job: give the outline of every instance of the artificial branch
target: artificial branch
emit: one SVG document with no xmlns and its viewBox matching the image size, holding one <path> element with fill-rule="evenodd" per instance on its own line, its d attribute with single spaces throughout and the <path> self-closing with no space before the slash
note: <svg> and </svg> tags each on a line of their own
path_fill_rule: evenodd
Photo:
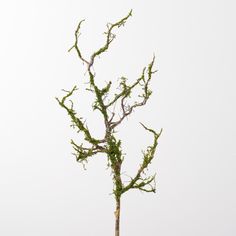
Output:
<svg viewBox="0 0 236 236">
<path fill-rule="evenodd" d="M 160 136 L 162 132 L 162 130 L 158 133 L 152 129 L 147 128 L 146 126 L 141 123 L 142 126 L 148 131 L 154 134 L 154 140 L 152 145 L 147 148 L 146 152 L 143 152 L 143 161 L 134 178 L 132 178 L 129 184 L 123 188 L 122 194 L 133 188 L 139 189 L 143 191 L 150 192 L 155 192 L 155 187 L 152 187 L 151 185 L 151 190 L 145 189 L 144 187 L 151 184 L 155 179 L 155 175 L 143 179 L 141 176 L 151 163 L 152 159 L 153 161 L 154 156 L 158 143 L 158 139 Z"/>
<path fill-rule="evenodd" d="M 118 28 L 125 25 L 126 22 L 128 18 L 132 16 L 132 10 L 131 10 L 126 17 L 125 17 L 113 24 L 107 24 L 107 30 L 104 34 L 106 35 L 106 40 L 105 45 L 104 45 L 99 49 L 95 52 L 93 53 L 90 59 L 89 69 L 93 64 L 96 57 L 103 53 L 107 51 L 111 43 L 115 38 L 115 34 L 112 32 L 116 27 Z"/>
<path fill-rule="evenodd" d="M 85 20 L 81 20 L 79 23 L 75 32 L 75 40 L 74 45 L 67 51 L 70 52 L 74 47 L 76 51 L 78 56 L 82 61 L 82 62 L 87 64 L 88 66 L 89 64 L 89 63 L 82 55 L 78 45 L 78 39 L 80 35 L 80 31 L 81 25 Z"/>
<path fill-rule="evenodd" d="M 75 155 L 77 161 L 80 162 L 87 161 L 87 158 L 92 156 L 98 153 L 106 153 L 106 148 L 97 144 L 96 145 L 94 144 L 90 147 L 83 147 L 83 144 L 79 145 L 78 145 L 72 140 L 71 139 L 71 143 L 75 152 L 76 153 L 72 153 Z"/>
<path fill-rule="evenodd" d="M 132 9 L 128 15 L 115 23 L 111 23 L 107 24 L 106 39 L 104 45 L 102 46 L 91 55 L 89 60 L 85 58 L 81 52 L 79 44 L 80 29 L 84 20 L 80 21 L 75 31 L 75 40 L 73 45 L 69 50 L 75 49 L 79 59 L 87 66 L 89 88 L 86 89 L 93 93 L 95 98 L 91 108 L 101 113 L 104 122 L 97 125 L 104 127 L 104 137 L 101 139 L 94 138 L 89 129 L 81 117 L 77 116 L 71 97 L 77 89 L 76 85 L 69 91 L 65 91 L 66 95 L 60 99 L 56 98 L 60 106 L 66 110 L 72 122 L 72 126 L 77 129 L 77 132 L 83 132 L 85 141 L 90 145 L 84 146 L 82 142 L 79 146 L 73 139 L 71 142 L 74 151 L 73 155 L 75 156 L 77 161 L 82 163 L 87 162 L 89 157 L 94 156 L 99 153 L 106 155 L 108 160 L 108 166 L 111 170 L 114 187 L 113 192 L 116 201 L 115 220 L 115 236 L 120 236 L 120 218 L 121 196 L 126 192 L 132 189 L 137 189 L 146 192 L 155 192 L 155 175 L 145 176 L 146 172 L 154 157 L 158 143 L 158 139 L 161 134 L 162 130 L 158 133 L 142 124 L 144 129 L 153 134 L 154 138 L 153 144 L 147 147 L 147 150 L 143 154 L 143 160 L 134 177 L 130 179 L 127 185 L 123 183 L 121 170 L 124 159 L 121 142 L 115 135 L 115 128 L 138 107 L 144 106 L 147 102 L 152 92 L 150 89 L 150 82 L 155 72 L 153 68 L 155 60 L 155 55 L 147 67 L 144 67 L 140 77 L 130 84 L 127 83 L 127 78 L 123 77 L 120 78 L 119 87 L 120 91 L 111 97 L 111 91 L 112 81 L 109 81 L 105 86 L 100 88 L 97 84 L 95 74 L 91 69 L 94 65 L 95 59 L 108 50 L 115 37 L 113 30 L 125 25 L 126 22 L 132 14 Z M 129 98 L 132 97 L 132 92 L 137 88 L 141 88 L 142 92 L 139 96 L 139 100 L 129 105 Z M 115 107 L 118 102 L 120 105 L 121 114 L 116 119 Z M 110 109 L 114 109 L 112 113 Z"/>
<path fill-rule="evenodd" d="M 86 142 L 87 141 L 92 144 L 96 144 L 95 145 L 100 143 L 104 141 L 102 140 L 96 139 L 92 137 L 88 128 L 79 117 L 76 116 L 76 113 L 73 107 L 73 103 L 70 99 L 71 103 L 71 105 L 70 107 L 65 104 L 66 100 L 77 90 L 77 87 L 75 85 L 71 91 L 69 91 L 63 90 L 67 93 L 61 100 L 57 98 L 56 99 L 61 107 L 63 107 L 67 112 L 71 119 L 73 128 L 74 127 L 77 127 L 78 131 L 82 131 L 84 134 Z"/>
<path fill-rule="evenodd" d="M 80 21 L 75 32 L 75 41 L 73 46 L 68 50 L 70 52 L 74 47 L 79 57 L 82 61 L 82 62 L 87 64 L 88 68 L 88 71 L 90 71 L 90 68 L 93 66 L 95 58 L 106 51 L 107 51 L 111 43 L 115 38 L 115 34 L 112 32 L 116 27 L 118 28 L 125 25 L 126 22 L 128 18 L 132 16 L 132 10 L 131 10 L 128 15 L 115 23 L 113 23 L 107 24 L 107 31 L 103 33 L 106 35 L 106 39 L 105 44 L 91 55 L 90 60 L 91 61 L 86 60 L 82 55 L 78 45 L 78 39 L 80 35 L 80 31 L 81 25 L 84 21 L 85 20 Z"/>
<path fill-rule="evenodd" d="M 127 85 L 126 82 L 127 79 L 123 77 L 120 79 L 122 80 L 120 84 L 122 89 L 120 93 L 115 96 L 111 102 L 107 104 L 107 108 L 113 104 L 119 99 L 121 98 L 121 108 L 123 113 L 119 120 L 114 122 L 111 122 L 111 128 L 113 129 L 122 122 L 125 118 L 131 114 L 136 107 L 144 106 L 147 102 L 152 92 L 149 88 L 149 85 L 152 78 L 152 73 L 153 75 L 156 71 L 152 70 L 155 59 L 155 55 L 151 62 L 148 66 L 147 71 L 148 78 L 146 80 L 145 76 L 146 68 L 143 69 L 141 77 L 139 78 L 130 86 Z M 132 105 L 126 106 L 125 103 L 126 98 L 130 96 L 132 91 L 137 85 L 141 85 L 143 92 L 144 93 L 138 96 L 142 98 L 142 100 L 138 102 L 136 102 Z"/>
</svg>

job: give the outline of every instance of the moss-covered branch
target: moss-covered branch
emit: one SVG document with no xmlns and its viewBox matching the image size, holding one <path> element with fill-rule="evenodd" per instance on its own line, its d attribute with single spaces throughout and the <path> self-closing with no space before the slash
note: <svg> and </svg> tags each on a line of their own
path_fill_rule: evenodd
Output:
<svg viewBox="0 0 236 236">
<path fill-rule="evenodd" d="M 91 59 L 90 57 L 90 62 L 89 67 L 91 67 L 94 63 L 95 58 L 102 54 L 103 53 L 107 51 L 111 43 L 115 38 L 115 33 L 114 35 L 113 31 L 116 27 L 118 28 L 125 25 L 125 24 L 128 19 L 128 18 L 132 16 L 132 10 L 131 10 L 126 17 L 123 18 L 115 23 L 107 24 L 107 30 L 104 34 L 106 35 L 106 41 L 104 45 L 92 54 Z"/>
<path fill-rule="evenodd" d="M 112 122 L 111 123 L 111 128 L 113 129 L 118 125 L 127 117 L 132 113 L 135 108 L 143 106 L 146 104 L 152 92 L 149 87 L 152 76 L 156 71 L 153 71 L 153 67 L 155 60 L 155 55 L 148 66 L 149 67 L 143 69 L 142 74 L 131 86 L 128 86 L 126 82 L 127 79 L 123 77 L 122 79 L 121 77 L 121 83 L 120 83 L 122 91 L 113 98 L 112 101 L 107 104 L 107 108 L 108 107 L 112 105 L 119 99 L 121 100 L 121 108 L 123 113 L 119 120 Z M 139 96 L 142 100 L 131 105 L 125 105 L 125 100 L 130 96 L 132 91 L 137 85 L 138 85 L 142 87 L 143 93 Z M 148 77 L 146 80 L 145 73 L 146 72 Z"/>
<path fill-rule="evenodd" d="M 73 104 L 72 100 L 70 100 L 71 104 L 70 108 L 69 106 L 65 104 L 66 100 L 77 90 L 77 87 L 75 85 L 71 91 L 67 91 L 63 90 L 67 93 L 61 100 L 58 98 L 56 98 L 56 99 L 61 107 L 65 109 L 70 117 L 72 122 L 72 126 L 75 127 L 77 127 L 78 131 L 82 131 L 84 134 L 86 142 L 87 141 L 92 144 L 96 145 L 104 141 L 102 140 L 96 139 L 93 137 L 92 136 L 88 128 L 83 122 L 81 118 L 76 116 L 76 113 L 73 107 Z"/>
<path fill-rule="evenodd" d="M 154 157 L 158 143 L 158 139 L 162 131 L 158 133 L 142 124 L 145 130 L 152 133 L 154 137 L 153 145 L 152 143 L 143 154 L 143 160 L 134 177 L 130 179 L 129 183 L 126 185 L 123 183 L 121 170 L 124 159 L 122 149 L 121 140 L 117 139 L 115 133 L 115 128 L 138 107 L 144 106 L 147 102 L 152 92 L 150 89 L 150 82 L 155 72 L 153 68 L 155 60 L 155 55 L 147 67 L 143 67 L 140 77 L 129 85 L 126 77 L 120 77 L 119 86 L 120 91 L 111 97 L 111 91 L 112 82 L 110 81 L 103 86 L 98 86 L 95 73 L 93 67 L 97 57 L 104 53 L 109 49 L 110 45 L 115 38 L 114 29 L 125 25 L 126 21 L 132 16 L 132 9 L 126 16 L 114 23 L 107 24 L 106 38 L 104 44 L 97 50 L 92 53 L 88 60 L 82 54 L 79 43 L 79 39 L 81 26 L 84 20 L 80 21 L 75 31 L 75 40 L 73 45 L 69 50 L 75 49 L 79 59 L 85 64 L 87 68 L 88 81 L 89 87 L 86 89 L 93 93 L 94 97 L 94 101 L 92 105 L 93 110 L 99 111 L 104 120 L 96 125 L 104 128 L 104 135 L 102 139 L 98 139 L 93 136 L 87 126 L 77 114 L 73 106 L 72 96 L 77 89 L 76 85 L 69 91 L 65 91 L 66 95 L 60 99 L 56 98 L 60 106 L 66 110 L 72 122 L 72 126 L 84 134 L 84 139 L 87 143 L 85 147 L 82 143 L 78 145 L 74 140 L 70 140 L 74 150 L 73 154 L 78 162 L 82 163 L 87 162 L 89 157 L 93 156 L 99 153 L 106 155 L 108 159 L 108 166 L 111 170 L 114 186 L 113 191 L 116 201 L 116 208 L 115 215 L 116 219 L 115 228 L 115 236 L 119 236 L 120 206 L 122 194 L 132 189 L 138 189 L 147 192 L 155 192 L 155 175 L 146 177 L 146 172 Z M 129 99 L 137 88 L 143 90 L 139 96 L 138 100 L 129 104 Z M 120 104 L 121 114 L 115 114 L 115 105 Z"/>
<path fill-rule="evenodd" d="M 116 27 L 118 28 L 125 25 L 126 22 L 128 18 L 132 16 L 132 10 L 131 10 L 126 17 L 123 18 L 115 23 L 107 24 L 107 31 L 103 33 L 106 35 L 106 39 L 105 44 L 93 53 L 90 58 L 90 61 L 86 60 L 82 55 L 81 51 L 79 48 L 78 43 L 78 39 L 80 35 L 80 31 L 81 25 L 84 21 L 85 20 L 80 21 L 75 32 L 75 41 L 73 45 L 69 50 L 70 52 L 74 47 L 79 57 L 83 62 L 87 64 L 88 68 L 89 71 L 92 66 L 93 66 L 95 58 L 107 51 L 111 43 L 114 39 L 115 37 L 115 33 L 114 35 L 113 31 Z"/>
<path fill-rule="evenodd" d="M 92 156 L 98 153 L 105 153 L 107 152 L 106 148 L 97 144 L 93 144 L 92 146 L 88 148 L 89 147 L 83 147 L 83 144 L 79 145 L 78 145 L 72 140 L 71 139 L 71 143 L 75 152 L 72 154 L 75 155 L 77 161 L 80 162 L 87 161 L 87 158 Z"/>
<path fill-rule="evenodd" d="M 108 163 L 111 167 L 113 173 L 113 177 L 114 187 L 113 192 L 116 198 L 120 198 L 123 189 L 123 185 L 121 177 L 121 167 L 123 160 L 122 152 L 121 147 L 121 141 L 116 139 L 113 135 L 109 135 L 109 137 L 107 137 L 107 149 Z"/>
<path fill-rule="evenodd" d="M 105 125 L 107 128 L 108 118 L 107 109 L 106 109 L 103 98 L 104 94 L 105 94 L 104 89 L 99 89 L 97 85 L 95 83 L 95 79 L 94 81 L 95 76 L 89 69 L 90 85 L 92 88 L 94 92 L 96 97 L 95 96 L 95 101 L 93 105 L 93 109 L 96 110 L 96 109 L 100 111 L 102 114 L 104 118 Z M 105 89 L 109 91 L 110 87 L 108 86 L 106 86 Z"/>
<path fill-rule="evenodd" d="M 78 43 L 78 39 L 80 35 L 80 31 L 81 25 L 85 20 L 81 20 L 79 23 L 75 32 L 75 41 L 73 46 L 68 50 L 69 52 L 74 48 L 76 51 L 78 56 L 82 61 L 82 62 L 87 64 L 88 66 L 89 64 L 89 62 L 83 57 L 80 49 L 79 48 Z"/>
<path fill-rule="evenodd" d="M 162 130 L 158 133 L 152 129 L 147 128 L 146 126 L 141 123 L 142 126 L 148 131 L 154 134 L 154 140 L 152 145 L 148 147 L 146 151 L 144 152 L 143 153 L 143 161 L 134 178 L 131 178 L 131 180 L 128 185 L 126 185 L 123 189 L 122 193 L 124 193 L 131 189 L 138 189 L 142 191 L 151 192 L 155 192 L 155 186 L 150 185 L 154 182 L 155 184 L 155 175 L 151 176 L 147 178 L 143 178 L 142 175 L 151 163 L 152 159 L 153 160 L 158 143 L 158 139 L 160 136 L 162 132 Z M 150 187 L 148 188 L 145 187 Z"/>
</svg>

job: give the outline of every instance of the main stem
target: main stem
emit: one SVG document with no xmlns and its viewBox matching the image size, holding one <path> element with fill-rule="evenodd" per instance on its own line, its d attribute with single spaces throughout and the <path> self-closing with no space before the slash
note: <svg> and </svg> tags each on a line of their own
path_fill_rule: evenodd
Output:
<svg viewBox="0 0 236 236">
<path fill-rule="evenodd" d="M 116 204 L 115 219 L 115 236 L 119 236 L 120 234 L 120 206 L 121 198 L 119 197 L 117 198 L 116 199 Z"/>
<path fill-rule="evenodd" d="M 115 184 L 116 188 L 115 195 L 116 202 L 115 219 L 115 236 L 119 236 L 120 234 L 120 218 L 121 200 L 122 182 L 120 174 L 121 166 L 121 162 L 118 161 L 118 163 L 116 163 L 116 168 L 114 169 L 115 175 Z"/>
</svg>

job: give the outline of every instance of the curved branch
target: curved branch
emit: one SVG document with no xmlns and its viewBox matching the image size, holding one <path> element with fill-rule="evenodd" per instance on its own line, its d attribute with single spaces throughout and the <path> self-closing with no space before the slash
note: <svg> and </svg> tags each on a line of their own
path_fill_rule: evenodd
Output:
<svg viewBox="0 0 236 236">
<path fill-rule="evenodd" d="M 81 20 L 79 23 L 75 32 L 75 40 L 74 45 L 67 51 L 70 52 L 74 47 L 76 51 L 78 56 L 82 61 L 83 62 L 87 64 L 88 66 L 89 64 L 89 63 L 82 55 L 78 45 L 78 39 L 80 35 L 80 30 L 81 24 L 86 20 Z"/>
<path fill-rule="evenodd" d="M 132 178 L 128 185 L 123 188 L 122 193 L 122 194 L 126 192 L 130 189 L 139 189 L 142 191 L 151 192 L 155 192 L 155 186 L 154 188 L 151 184 L 151 189 L 145 188 L 146 186 L 150 186 L 150 185 L 154 180 L 155 182 L 155 175 L 147 178 L 142 178 L 142 176 L 141 176 L 147 168 L 151 162 L 153 160 L 158 143 L 158 139 L 160 136 L 162 132 L 162 130 L 158 133 L 155 131 L 146 127 L 146 126 L 141 123 L 140 123 L 146 130 L 154 134 L 154 140 L 152 145 L 147 148 L 146 152 L 143 153 L 144 157 L 143 156 L 143 161 L 134 178 Z"/>
<path fill-rule="evenodd" d="M 141 77 L 131 86 L 127 86 L 125 80 L 123 83 L 123 89 L 121 93 L 115 96 L 115 98 L 106 106 L 109 106 L 113 104 L 120 98 L 121 98 L 121 106 L 123 114 L 119 120 L 111 123 L 111 129 L 113 129 L 117 126 L 128 116 L 132 113 L 135 108 L 142 106 L 144 106 L 147 102 L 152 93 L 152 92 L 149 88 L 149 84 L 152 78 L 152 73 L 153 75 L 156 71 L 152 70 L 155 60 L 155 56 L 154 56 L 150 64 L 148 65 L 147 72 L 148 77 L 146 81 L 145 76 L 146 67 L 145 69 L 144 67 Z M 139 85 L 143 87 L 143 94 L 139 96 L 143 99 L 139 102 L 135 102 L 133 105 L 129 106 L 125 106 L 125 100 L 131 93 L 131 91 L 138 85 Z M 143 85 L 139 84 L 143 81 Z"/>
<path fill-rule="evenodd" d="M 85 140 L 92 144 L 97 144 L 105 141 L 101 140 L 99 140 L 92 137 L 89 130 L 84 124 L 81 119 L 76 116 L 76 113 L 74 109 L 73 108 L 73 102 L 69 108 L 65 103 L 68 98 L 72 95 L 77 88 L 75 85 L 71 91 L 63 91 L 67 92 L 67 96 L 66 94 L 60 101 L 57 97 L 56 99 L 61 107 L 63 107 L 67 112 L 70 117 L 71 117 L 73 125 L 75 125 L 78 129 L 78 130 L 83 132 L 85 136 Z"/>
<path fill-rule="evenodd" d="M 132 10 L 131 10 L 126 17 L 125 17 L 117 22 L 113 24 L 108 24 L 107 26 L 108 30 L 104 33 L 107 35 L 105 45 L 103 46 L 91 55 L 89 66 L 88 70 L 93 65 L 95 58 L 106 51 L 109 47 L 111 43 L 115 38 L 115 36 L 112 32 L 112 30 L 116 27 L 120 28 L 118 27 L 124 26 L 128 18 L 132 16 Z"/>
</svg>

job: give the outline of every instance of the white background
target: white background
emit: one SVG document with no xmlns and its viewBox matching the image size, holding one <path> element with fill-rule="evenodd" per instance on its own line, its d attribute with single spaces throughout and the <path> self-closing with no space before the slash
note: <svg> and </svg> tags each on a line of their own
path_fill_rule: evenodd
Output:
<svg viewBox="0 0 236 236">
<path fill-rule="evenodd" d="M 150 173 L 157 172 L 157 194 L 147 194 L 134 191 L 128 193 L 123 197 L 121 219 L 121 235 L 203 236 L 232 236 L 236 235 L 235 172 L 236 156 L 235 67 L 236 41 L 235 26 L 235 1 L 225 0 L 204 0 L 110 1 L 52 0 L 30 1 L 2 0 L 0 4 L 0 66 L 0 101 L 1 106 L 0 127 L 0 235 L 9 236 L 63 236 L 67 235 L 76 236 L 113 235 L 114 222 L 114 203 L 110 173 L 106 168 L 106 159 L 102 156 L 92 157 L 85 172 L 71 154 L 72 148 L 69 142 L 75 135 L 69 126 L 70 121 L 66 114 L 58 105 L 54 97 L 63 95 L 61 88 L 70 89 L 76 84 L 80 87 L 77 98 L 80 115 L 87 118 L 88 125 L 97 135 L 102 132 L 101 119 L 90 108 L 91 100 L 83 91 L 84 82 L 87 82 L 86 70 L 77 58 L 75 52 L 67 53 L 74 40 L 74 31 L 79 20 L 86 18 L 80 39 L 82 50 L 87 57 L 103 44 L 106 22 L 114 22 L 127 14 L 133 8 L 133 16 L 127 23 L 125 27 L 116 32 L 117 37 L 109 51 L 94 64 L 98 80 L 112 80 L 114 84 L 120 76 L 126 76 L 132 81 L 139 76 L 143 66 L 147 65 L 155 52 L 157 59 L 156 67 L 160 71 L 154 76 L 152 84 L 153 95 L 146 106 L 136 111 L 119 129 L 119 135 L 123 140 L 124 150 L 127 154 L 124 168 L 127 174 L 133 175 L 142 158 L 141 150 L 152 141 L 152 137 L 139 126 L 139 121 L 157 130 L 163 129 L 156 158 L 150 169 Z M 78 136 L 78 141 L 82 141 L 82 136 Z"/>
</svg>

